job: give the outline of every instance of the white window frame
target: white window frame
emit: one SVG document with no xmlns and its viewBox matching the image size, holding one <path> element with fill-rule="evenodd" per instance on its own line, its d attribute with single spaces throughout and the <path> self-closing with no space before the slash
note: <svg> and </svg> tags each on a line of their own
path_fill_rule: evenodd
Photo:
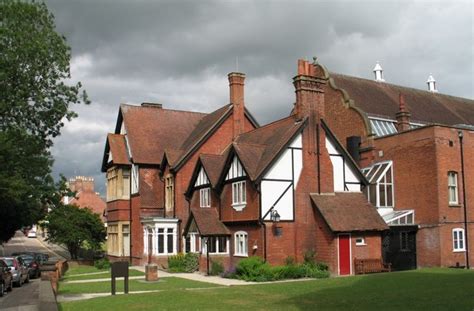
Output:
<svg viewBox="0 0 474 311">
<path fill-rule="evenodd" d="M 465 252 L 465 230 L 462 228 L 455 228 L 452 230 L 453 248 L 453 252 Z"/>
<path fill-rule="evenodd" d="M 183 253 L 187 253 L 186 248 L 186 239 L 189 238 L 190 240 L 190 248 L 189 252 L 192 253 L 197 253 L 199 249 L 200 248 L 196 247 L 196 242 L 198 237 L 198 233 L 194 232 L 190 232 L 189 231 L 188 236 L 183 237 Z"/>
<path fill-rule="evenodd" d="M 155 256 L 161 256 L 176 255 L 178 252 L 178 244 L 177 246 L 178 239 L 177 235 L 178 231 L 178 227 L 176 222 L 174 219 L 173 222 L 164 222 L 149 224 L 144 223 L 144 232 L 148 233 L 148 228 L 152 229 L 152 247 L 151 254 Z M 172 229 L 172 239 L 173 247 L 172 252 L 168 252 L 168 240 L 167 236 L 169 236 L 168 229 Z M 163 252 L 159 253 L 158 251 L 159 247 L 158 243 L 159 241 L 158 237 L 163 234 Z M 147 254 L 149 252 L 148 247 L 148 242 L 146 242 L 144 248 Z M 163 233 L 158 233 L 159 229 L 163 229 Z"/>
<path fill-rule="evenodd" d="M 211 207 L 211 191 L 210 187 L 205 187 L 207 188 L 202 188 L 199 190 L 200 200 L 200 207 L 203 208 L 207 208 Z"/>
<path fill-rule="evenodd" d="M 132 164 L 132 168 L 131 172 L 132 172 L 131 176 L 132 188 L 132 194 L 135 194 L 139 192 L 139 169 L 138 165 L 134 164 Z"/>
<path fill-rule="evenodd" d="M 232 183 L 232 207 L 237 211 L 241 211 L 245 208 L 246 204 L 246 182 L 247 181 L 243 180 L 241 181 L 237 181 Z"/>
<path fill-rule="evenodd" d="M 247 232 L 241 231 L 239 231 L 234 234 L 234 256 L 247 257 L 248 257 L 248 236 Z"/>
<path fill-rule="evenodd" d="M 365 237 L 361 236 L 359 236 L 355 238 L 355 242 L 356 246 L 363 246 L 367 245 L 366 242 Z"/>
<path fill-rule="evenodd" d="M 225 252 L 219 252 L 219 246 L 220 241 L 219 238 L 223 237 L 221 236 L 214 236 L 212 237 L 202 237 L 201 240 L 201 246 L 202 252 L 205 256 L 207 253 L 207 239 L 212 238 L 216 238 L 216 252 L 209 252 L 209 255 L 222 255 L 229 254 L 229 237 L 226 236 L 226 245 Z"/>
<path fill-rule="evenodd" d="M 450 205 L 455 205 L 459 204 L 458 185 L 458 176 L 457 172 L 453 171 L 449 171 L 448 174 L 448 201 Z M 451 191 L 452 188 L 454 190 L 454 198 L 452 198 Z"/>
<path fill-rule="evenodd" d="M 165 212 L 168 211 L 172 211 L 174 208 L 174 177 L 172 174 L 168 174 L 165 178 Z"/>
</svg>

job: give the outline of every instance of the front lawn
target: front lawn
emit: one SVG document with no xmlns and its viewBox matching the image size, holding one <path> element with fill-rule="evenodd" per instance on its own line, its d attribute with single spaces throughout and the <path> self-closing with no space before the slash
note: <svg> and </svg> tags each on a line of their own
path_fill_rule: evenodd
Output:
<svg viewBox="0 0 474 311">
<path fill-rule="evenodd" d="M 91 273 L 102 272 L 106 272 L 110 269 L 98 269 L 93 266 L 83 265 L 76 265 L 78 266 L 69 267 L 66 273 L 67 276 L 70 276 L 80 274 Z"/>
<path fill-rule="evenodd" d="M 417 271 L 399 272 L 294 282 L 282 283 L 212 288 L 205 290 L 181 290 L 176 287 L 168 287 L 164 282 L 162 288 L 166 291 L 155 293 L 111 296 L 59 304 L 62 310 L 203 310 L 385 310 L 474 310 L 474 271 L 451 269 L 423 269 Z"/>
<path fill-rule="evenodd" d="M 63 279 L 65 281 L 85 280 L 90 279 L 95 279 L 110 278 L 111 276 L 111 272 L 106 270 L 103 272 L 99 272 L 92 274 L 75 274 L 69 275 L 69 273 L 66 274 Z M 129 269 L 129 276 L 142 276 L 146 275 L 142 272 L 134 269 Z M 97 270 L 100 271 L 102 270 Z"/>
<path fill-rule="evenodd" d="M 159 282 L 148 283 L 140 280 L 129 280 L 129 291 L 159 290 L 171 290 L 189 288 L 200 288 L 217 287 L 214 284 L 194 281 L 173 277 L 167 277 L 165 278 L 161 278 Z M 70 294 L 93 293 L 106 293 L 111 291 L 111 281 L 103 281 L 99 282 L 75 283 L 69 283 L 59 282 L 59 294 Z M 117 292 L 123 292 L 123 288 L 124 282 L 122 278 L 116 280 Z"/>
</svg>

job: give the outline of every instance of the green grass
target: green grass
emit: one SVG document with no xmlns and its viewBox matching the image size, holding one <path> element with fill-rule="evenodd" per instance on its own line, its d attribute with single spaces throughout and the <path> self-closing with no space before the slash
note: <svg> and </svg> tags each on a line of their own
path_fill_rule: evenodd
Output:
<svg viewBox="0 0 474 311">
<path fill-rule="evenodd" d="M 63 280 L 68 281 L 78 280 L 97 279 L 106 278 L 110 278 L 110 271 L 106 271 L 104 272 L 95 274 L 87 275 L 89 274 L 84 275 L 78 274 L 72 275 L 66 274 L 63 279 Z M 129 272 L 129 276 L 143 276 L 146 275 L 142 272 L 134 269 L 130 269 Z"/>
<path fill-rule="evenodd" d="M 69 267 L 66 273 L 66 276 L 70 276 L 78 274 L 90 273 L 101 272 L 106 272 L 110 269 L 98 269 L 93 266 L 89 266 L 83 265 L 85 266 L 80 265 L 82 266 Z"/>
<path fill-rule="evenodd" d="M 166 291 L 155 293 L 111 296 L 59 304 L 62 310 L 203 310 L 365 310 L 474 310 L 474 272 L 454 269 L 423 269 L 418 271 L 400 272 L 293 282 L 229 287 L 195 291 L 189 290 L 180 290 L 175 287 L 162 286 Z"/>
<path fill-rule="evenodd" d="M 200 288 L 217 287 L 214 284 L 194 281 L 172 277 L 165 278 L 161 278 L 159 282 L 151 283 L 147 283 L 137 280 L 129 280 L 129 291 L 158 290 L 169 290 L 189 288 Z M 72 283 L 65 283 L 61 282 L 59 285 L 59 294 L 69 294 L 92 293 L 105 293 L 111 291 L 111 281 L 106 281 L 104 282 Z M 123 279 L 117 279 L 117 291 L 119 292 L 123 291 L 123 286 L 124 284 Z"/>
</svg>

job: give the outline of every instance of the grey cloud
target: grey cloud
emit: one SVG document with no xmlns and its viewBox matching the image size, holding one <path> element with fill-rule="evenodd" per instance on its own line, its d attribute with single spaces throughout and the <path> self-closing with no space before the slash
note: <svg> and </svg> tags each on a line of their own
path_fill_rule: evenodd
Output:
<svg viewBox="0 0 474 311">
<path fill-rule="evenodd" d="M 372 79 L 372 70 L 377 60 L 381 62 L 387 82 L 424 89 L 429 72 L 434 74 L 441 92 L 453 95 L 472 98 L 474 94 L 473 75 L 473 26 L 472 3 L 468 1 L 438 2 L 386 1 L 247 1 L 74 1 L 46 0 L 56 17 L 57 29 L 66 36 L 72 48 L 73 62 L 78 65 L 73 74 L 73 79 L 82 81 L 94 103 L 89 108 L 78 107 L 80 117 L 74 121 L 90 125 L 90 130 L 74 131 L 74 123 L 67 125 L 53 149 L 56 159 L 55 172 L 81 171 L 81 175 L 101 176 L 99 170 L 106 132 L 114 129 L 119 102 L 139 103 L 145 101 L 157 101 L 170 108 L 210 112 L 228 101 L 227 73 L 235 70 L 238 57 L 239 70 L 247 73 L 246 90 L 247 106 L 262 124 L 272 121 L 288 114 L 294 100 L 292 82 L 298 58 L 316 56 L 331 71 Z"/>
</svg>

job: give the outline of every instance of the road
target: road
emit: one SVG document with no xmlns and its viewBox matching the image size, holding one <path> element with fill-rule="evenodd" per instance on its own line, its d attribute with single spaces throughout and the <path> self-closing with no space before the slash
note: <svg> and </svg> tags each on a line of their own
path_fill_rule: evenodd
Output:
<svg viewBox="0 0 474 311">
<path fill-rule="evenodd" d="M 39 298 L 39 279 L 34 279 L 28 284 L 24 284 L 21 288 L 14 287 L 12 292 L 8 292 L 4 297 L 0 298 L 0 310 L 5 311 L 21 310 L 22 311 L 38 310 L 37 306 Z M 49 258 L 53 260 L 63 257 L 67 257 L 67 252 L 60 247 L 43 242 L 41 238 L 27 238 L 19 230 L 14 237 L 0 249 L 0 256 L 7 256 L 15 252 L 28 251 L 41 252 L 48 253 L 51 257 Z"/>
</svg>

